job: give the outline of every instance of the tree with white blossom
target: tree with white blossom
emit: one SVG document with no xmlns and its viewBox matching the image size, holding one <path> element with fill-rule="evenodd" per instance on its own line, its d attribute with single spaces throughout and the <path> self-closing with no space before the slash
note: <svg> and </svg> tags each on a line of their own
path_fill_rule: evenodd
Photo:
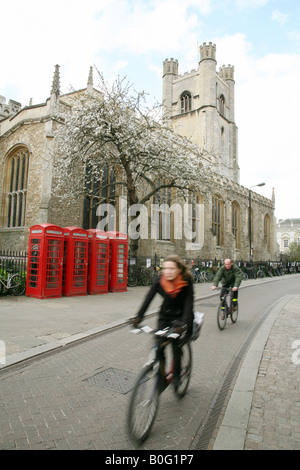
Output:
<svg viewBox="0 0 300 470">
<path fill-rule="evenodd" d="M 118 78 L 110 86 L 99 72 L 100 83 L 97 91 L 75 94 L 70 112 L 64 115 L 64 124 L 57 136 L 58 150 L 55 166 L 55 172 L 58 184 L 65 185 L 66 180 L 72 181 L 71 190 L 74 196 L 83 196 L 89 191 L 94 191 L 89 182 L 89 173 L 86 166 L 92 164 L 94 179 L 96 174 L 100 181 L 105 165 L 114 169 L 116 176 L 115 184 L 120 194 L 126 195 L 128 206 L 147 203 L 161 188 L 176 188 L 177 195 L 186 196 L 187 191 L 202 192 L 207 189 L 212 177 L 212 156 L 175 132 L 169 123 L 160 120 L 161 106 L 146 107 L 146 93 L 134 91 L 133 86 L 124 79 Z M 65 197 L 70 197 L 66 190 Z M 101 204 L 101 197 L 97 202 Z"/>
</svg>

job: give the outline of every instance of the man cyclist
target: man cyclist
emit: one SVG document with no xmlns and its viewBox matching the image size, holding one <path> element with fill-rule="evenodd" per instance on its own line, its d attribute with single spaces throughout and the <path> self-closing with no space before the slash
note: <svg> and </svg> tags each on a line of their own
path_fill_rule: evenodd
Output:
<svg viewBox="0 0 300 470">
<path fill-rule="evenodd" d="M 231 259 L 225 259 L 224 265 L 219 268 L 213 280 L 212 290 L 215 290 L 221 281 L 222 285 L 220 296 L 221 301 L 223 301 L 226 291 L 230 286 L 232 289 L 232 311 L 235 311 L 237 307 L 238 289 L 242 281 L 242 274 L 240 268 L 236 264 L 232 263 Z"/>
</svg>

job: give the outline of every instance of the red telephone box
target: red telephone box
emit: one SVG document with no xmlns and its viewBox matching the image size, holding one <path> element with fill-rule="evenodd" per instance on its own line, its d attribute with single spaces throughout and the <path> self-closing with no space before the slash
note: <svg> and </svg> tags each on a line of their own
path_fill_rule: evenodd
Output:
<svg viewBox="0 0 300 470">
<path fill-rule="evenodd" d="M 78 227 L 71 227 L 73 226 L 63 228 L 64 236 L 64 256 L 63 269 L 62 290 L 62 294 L 66 296 L 83 295 L 87 295 L 87 282 L 88 260 L 88 232 L 85 230 Z"/>
<path fill-rule="evenodd" d="M 108 292 L 108 279 L 109 257 L 109 239 L 107 233 L 103 231 L 95 229 L 88 229 L 89 248 L 88 279 L 88 286 L 87 288 L 88 294 L 100 294 Z"/>
<path fill-rule="evenodd" d="M 63 229 L 55 225 L 48 223 L 37 225 L 30 227 L 28 255 L 26 290 L 26 295 L 32 297 L 43 299 L 41 298 L 61 297 L 62 293 L 62 271 L 63 249 Z"/>
<path fill-rule="evenodd" d="M 118 232 L 113 231 L 111 232 L 107 232 L 110 242 L 110 257 L 109 280 L 109 284 L 108 288 L 110 292 L 118 292 L 127 291 L 127 278 L 128 238 L 125 234 Z"/>
</svg>

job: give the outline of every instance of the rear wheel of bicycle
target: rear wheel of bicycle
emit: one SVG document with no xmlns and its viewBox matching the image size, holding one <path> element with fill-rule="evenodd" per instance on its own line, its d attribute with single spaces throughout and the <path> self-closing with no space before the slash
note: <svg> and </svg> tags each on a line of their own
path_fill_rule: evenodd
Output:
<svg viewBox="0 0 300 470">
<path fill-rule="evenodd" d="M 231 312 L 231 315 L 230 313 L 232 323 L 235 323 L 237 321 L 238 317 L 238 301 L 236 301 L 236 310 Z"/>
<path fill-rule="evenodd" d="M 217 313 L 217 323 L 220 330 L 222 330 L 224 329 L 226 325 L 228 309 L 227 302 L 220 302 Z"/>
<path fill-rule="evenodd" d="M 10 280 L 10 291 L 13 295 L 18 296 L 23 295 L 25 292 L 25 279 L 20 274 L 16 274 L 12 276 Z"/>
<path fill-rule="evenodd" d="M 140 445 L 147 439 L 152 427 L 157 413 L 159 402 L 160 392 L 159 394 L 158 377 L 157 370 L 154 370 L 154 364 L 151 364 L 143 368 L 138 377 L 130 399 L 127 422 L 128 432 L 131 439 L 135 444 Z"/>
<path fill-rule="evenodd" d="M 181 370 L 180 381 L 178 386 L 175 390 L 176 395 L 180 400 L 185 395 L 191 378 L 192 368 L 192 354 L 191 347 L 190 343 L 186 343 L 182 346 L 181 351 Z"/>
<path fill-rule="evenodd" d="M 146 286 L 150 284 L 150 276 L 148 272 L 145 271 L 141 273 L 141 284 L 144 286 Z"/>
</svg>

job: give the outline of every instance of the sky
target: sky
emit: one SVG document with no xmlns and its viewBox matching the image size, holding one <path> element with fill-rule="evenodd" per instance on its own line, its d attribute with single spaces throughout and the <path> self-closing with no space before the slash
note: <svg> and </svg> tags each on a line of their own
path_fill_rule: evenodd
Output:
<svg viewBox="0 0 300 470">
<path fill-rule="evenodd" d="M 299 189 L 300 159 L 300 0 L 84 0 L 53 0 L 49 3 L 38 0 L 16 0 L 1 3 L 1 33 L 0 94 L 6 98 L 6 104 L 11 99 L 28 106 L 31 98 L 34 104 L 44 103 L 50 94 L 55 64 L 60 66 L 61 93 L 86 87 L 90 66 L 97 68 L 110 83 L 118 76 L 126 77 L 136 90 L 147 92 L 149 103 L 162 100 L 162 63 L 167 58 L 178 59 L 180 74 L 197 69 L 199 60 L 199 45 L 210 42 L 216 45 L 217 72 L 222 65 L 233 65 L 235 69 L 235 121 L 238 128 L 238 149 L 240 172 L 240 184 L 268 198 L 272 197 L 273 187 L 275 192 L 275 215 L 277 219 L 300 218 L 300 193 Z M 94 71 L 94 86 L 97 87 L 97 73 Z M 265 187 L 254 187 L 264 181 Z"/>
</svg>

